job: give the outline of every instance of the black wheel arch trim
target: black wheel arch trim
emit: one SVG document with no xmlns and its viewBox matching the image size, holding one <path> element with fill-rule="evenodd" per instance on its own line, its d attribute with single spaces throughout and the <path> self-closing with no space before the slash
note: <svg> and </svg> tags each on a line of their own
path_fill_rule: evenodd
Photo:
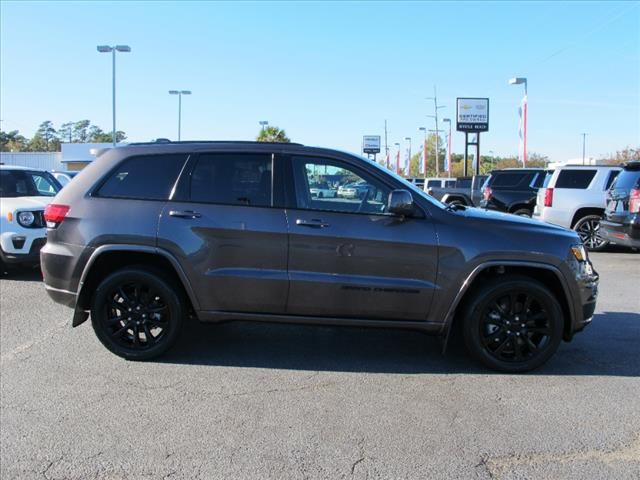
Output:
<svg viewBox="0 0 640 480">
<path fill-rule="evenodd" d="M 563 290 L 569 311 L 569 320 L 573 330 L 576 320 L 576 308 L 574 302 L 575 298 L 561 270 L 552 264 L 523 261 L 505 260 L 507 261 L 493 260 L 478 264 L 468 273 L 461 287 L 453 301 L 449 307 L 443 323 L 441 333 L 444 337 L 443 348 L 443 353 L 446 349 L 453 324 L 454 317 L 459 306 L 462 300 L 479 274 L 489 268 L 502 266 L 507 267 L 522 267 L 533 268 L 550 271 L 558 278 Z"/>
<path fill-rule="evenodd" d="M 80 304 L 84 292 L 83 289 L 93 266 L 100 256 L 106 253 L 115 251 L 152 254 L 161 256 L 169 261 L 182 284 L 189 298 L 194 309 L 199 311 L 200 307 L 198 301 L 188 278 L 178 261 L 172 254 L 165 250 L 157 247 L 126 244 L 107 244 L 96 248 L 92 253 L 83 270 L 78 286 L 76 312 L 81 311 L 86 311 L 87 309 L 81 307 Z M 82 319 L 77 325 L 74 316 L 74 327 L 83 322 L 86 318 Z"/>
<path fill-rule="evenodd" d="M 447 193 L 440 199 L 444 203 L 448 203 L 451 201 L 459 200 L 463 201 L 465 205 L 470 206 L 474 205 L 473 204 L 473 203 L 469 197 L 467 195 L 463 194 L 455 194 Z"/>
</svg>

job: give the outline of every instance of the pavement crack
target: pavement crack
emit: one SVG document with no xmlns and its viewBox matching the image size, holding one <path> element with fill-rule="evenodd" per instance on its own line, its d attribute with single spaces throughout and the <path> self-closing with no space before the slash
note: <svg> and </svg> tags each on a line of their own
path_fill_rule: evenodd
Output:
<svg viewBox="0 0 640 480">
<path fill-rule="evenodd" d="M 49 463 L 46 467 L 41 473 L 41 474 L 46 480 L 50 480 L 50 478 L 48 475 L 49 470 L 56 464 L 62 461 L 64 457 L 62 456 L 61 456 L 57 459 L 49 462 Z"/>
<path fill-rule="evenodd" d="M 481 457 L 480 461 L 476 466 L 475 464 L 475 468 L 483 468 L 491 480 L 495 478 L 493 474 L 493 473 L 489 467 L 488 462 L 489 458 L 486 456 L 482 456 L 484 457 Z"/>
<path fill-rule="evenodd" d="M 364 452 L 364 437 L 363 437 L 358 440 L 357 444 L 358 448 L 358 458 L 352 463 L 350 471 L 350 475 L 353 476 L 355 472 L 356 467 L 366 459 L 366 456 Z"/>
</svg>

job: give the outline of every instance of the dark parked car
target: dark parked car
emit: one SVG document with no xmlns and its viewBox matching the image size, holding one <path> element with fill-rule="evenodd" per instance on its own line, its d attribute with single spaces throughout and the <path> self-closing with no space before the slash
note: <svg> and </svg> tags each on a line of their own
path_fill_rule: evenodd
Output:
<svg viewBox="0 0 640 480">
<path fill-rule="evenodd" d="M 478 175 L 471 177 L 459 177 L 452 181 L 452 184 L 441 187 L 435 187 L 428 190 L 428 193 L 444 203 L 468 206 L 478 206 L 483 196 L 482 188 L 488 176 L 486 175 Z"/>
<path fill-rule="evenodd" d="M 107 150 L 75 178 L 45 211 L 49 237 L 41 255 L 45 288 L 54 300 L 74 308 L 73 327 L 90 318 L 99 340 L 114 353 L 130 360 L 148 360 L 162 354 L 174 343 L 184 322 L 190 317 L 205 322 L 240 320 L 313 324 L 411 328 L 446 337 L 454 324 L 459 325 L 470 352 L 491 368 L 517 373 L 538 367 L 551 357 L 563 339 L 569 340 L 592 320 L 599 281 L 576 232 L 514 216 L 508 217 L 479 209 L 445 206 L 411 184 L 364 158 L 336 151 L 299 145 L 244 142 L 177 143 L 137 144 Z M 320 198 L 309 191 L 313 171 L 321 171 L 329 178 L 346 178 L 368 187 L 362 198 Z"/>
<path fill-rule="evenodd" d="M 604 218 L 600 223 L 600 233 L 602 237 L 610 242 L 629 247 L 640 248 L 640 161 L 632 161 L 625 164 L 624 169 L 619 174 L 607 194 L 607 203 Z"/>
<path fill-rule="evenodd" d="M 483 198 L 480 203 L 481 207 L 522 216 L 531 217 L 535 208 L 537 191 L 543 185 L 545 174 L 544 169 L 528 168 L 493 170 L 483 186 Z"/>
</svg>

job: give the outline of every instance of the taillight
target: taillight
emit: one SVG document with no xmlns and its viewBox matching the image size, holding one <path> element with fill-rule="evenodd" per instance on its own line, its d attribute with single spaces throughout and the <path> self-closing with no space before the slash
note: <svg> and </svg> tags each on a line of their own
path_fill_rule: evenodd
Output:
<svg viewBox="0 0 640 480">
<path fill-rule="evenodd" d="M 629 204 L 629 212 L 632 213 L 640 213 L 640 189 L 634 188 L 635 189 L 631 189 L 630 193 Z"/>
<path fill-rule="evenodd" d="M 64 220 L 70 209 L 70 207 L 66 205 L 54 204 L 50 204 L 46 206 L 44 213 L 44 218 L 47 223 L 47 227 L 51 228 L 55 228 Z"/>
<path fill-rule="evenodd" d="M 488 201 L 489 200 L 491 199 L 492 195 L 492 189 L 488 186 L 484 188 L 483 193 L 484 200 Z"/>
<path fill-rule="evenodd" d="M 544 206 L 547 207 L 552 207 L 553 201 L 553 188 L 547 188 L 545 191 L 544 202 Z"/>
</svg>

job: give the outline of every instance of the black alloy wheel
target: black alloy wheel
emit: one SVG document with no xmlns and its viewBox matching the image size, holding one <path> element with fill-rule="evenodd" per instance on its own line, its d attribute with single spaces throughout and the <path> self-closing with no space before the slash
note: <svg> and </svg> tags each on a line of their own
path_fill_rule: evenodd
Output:
<svg viewBox="0 0 640 480">
<path fill-rule="evenodd" d="M 600 225 L 601 217 L 597 215 L 589 215 L 582 218 L 575 224 L 574 229 L 578 234 L 582 242 L 589 251 L 599 251 L 604 249 L 608 245 L 608 241 L 601 237 L 600 232 Z"/>
<path fill-rule="evenodd" d="M 159 272 L 140 267 L 120 270 L 110 275 L 101 282 L 94 297 L 91 311 L 92 325 L 100 341 L 111 351 L 117 355 L 130 360 L 146 360 L 159 356 L 174 344 L 182 324 L 183 310 L 181 299 L 177 293 L 178 289 Z"/>
<path fill-rule="evenodd" d="M 561 308 L 557 300 L 545 287 L 534 280 L 524 277 L 505 276 L 494 281 L 476 293 L 467 312 L 464 329 L 465 341 L 471 353 L 492 369 L 507 372 L 522 372 L 534 369 L 546 362 L 557 349 L 562 338 L 563 317 Z"/>
</svg>

